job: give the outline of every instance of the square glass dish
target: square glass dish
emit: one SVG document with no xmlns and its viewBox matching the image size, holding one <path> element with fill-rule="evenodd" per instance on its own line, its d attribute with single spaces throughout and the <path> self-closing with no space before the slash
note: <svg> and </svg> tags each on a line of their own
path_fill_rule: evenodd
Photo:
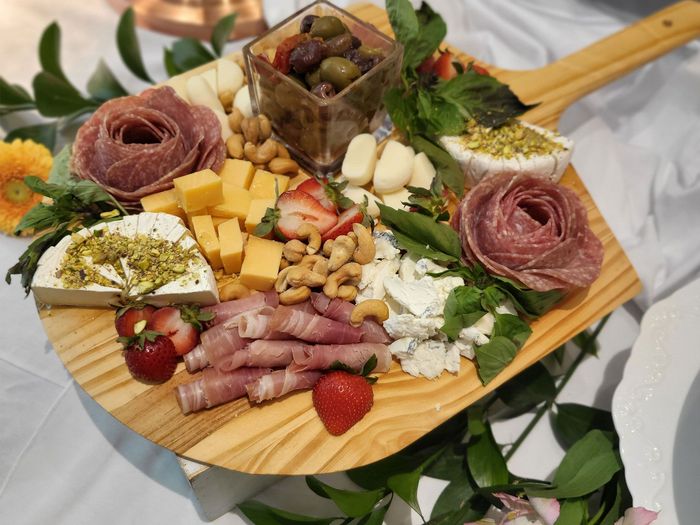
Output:
<svg viewBox="0 0 700 525">
<path fill-rule="evenodd" d="M 298 160 L 313 173 L 325 175 L 338 169 L 351 139 L 357 134 L 378 131 L 386 119 L 383 97 L 386 90 L 398 83 L 403 51 L 402 45 L 351 14 L 324 1 L 318 1 L 286 19 L 244 47 L 243 51 L 249 83 L 250 94 L 254 111 L 265 114 L 270 118 L 275 135 L 284 142 Z M 305 86 L 303 80 L 283 74 L 270 63 L 279 44 L 286 38 L 300 33 L 300 23 L 307 15 L 334 16 L 340 19 L 355 37 L 359 38 L 364 46 L 380 50 L 384 59 L 331 98 L 322 98 L 310 92 Z"/>
</svg>

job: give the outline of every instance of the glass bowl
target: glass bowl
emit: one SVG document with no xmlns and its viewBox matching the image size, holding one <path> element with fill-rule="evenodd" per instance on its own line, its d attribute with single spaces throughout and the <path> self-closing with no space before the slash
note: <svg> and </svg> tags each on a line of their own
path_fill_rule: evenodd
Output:
<svg viewBox="0 0 700 525">
<path fill-rule="evenodd" d="M 270 118 L 275 136 L 282 140 L 302 165 L 314 173 L 325 175 L 338 169 L 351 139 L 359 133 L 387 133 L 382 127 L 387 116 L 382 99 L 386 90 L 398 84 L 403 51 L 402 45 L 351 14 L 325 1 L 317 1 L 283 21 L 244 47 L 243 51 L 250 89 L 251 101 L 254 111 L 265 114 Z M 364 45 L 381 49 L 385 59 L 331 98 L 323 99 L 313 94 L 297 81 L 282 73 L 270 64 L 268 57 L 282 40 L 299 32 L 301 19 L 310 14 L 321 16 L 333 15 L 339 18 Z"/>
</svg>

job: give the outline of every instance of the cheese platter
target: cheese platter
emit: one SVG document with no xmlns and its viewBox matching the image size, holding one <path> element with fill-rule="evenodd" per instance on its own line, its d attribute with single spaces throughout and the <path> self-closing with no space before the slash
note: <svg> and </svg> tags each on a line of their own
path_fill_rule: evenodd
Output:
<svg viewBox="0 0 700 525">
<path fill-rule="evenodd" d="M 174 389 L 184 393 L 191 382 L 190 361 L 179 362 L 172 378 L 161 385 L 135 381 L 124 363 L 111 309 L 54 305 L 40 307 L 40 316 L 54 348 L 81 387 L 115 417 L 140 434 L 182 456 L 206 463 L 255 474 L 301 474 L 331 472 L 364 465 L 395 453 L 506 381 L 639 292 L 640 284 L 632 267 L 571 165 L 564 172 L 559 184 L 577 196 L 585 210 L 590 228 L 601 244 L 603 256 L 599 276 L 588 286 L 577 287 L 547 313 L 530 324 L 531 336 L 506 368 L 486 385 L 471 361 L 462 359 L 460 373 L 443 373 L 435 380 L 412 376 L 395 361 L 373 387 L 375 404 L 365 417 L 340 436 L 330 436 L 315 413 L 311 391 L 296 392 L 256 405 L 243 398 L 200 411 L 184 409 L 183 396 L 175 397 Z M 691 24 L 684 32 L 682 28 L 698 5 L 690 2 L 678 4 L 595 46 L 594 57 L 623 43 L 627 46 L 620 56 L 628 59 L 600 65 L 595 72 L 575 66 L 588 65 L 591 52 L 584 50 L 536 72 L 504 71 L 478 62 L 474 63 L 508 84 L 527 103 L 540 103 L 522 117 L 530 124 L 553 128 L 566 105 L 593 89 L 695 36 Z M 391 31 L 385 12 L 371 5 L 358 5 L 349 10 L 360 19 L 367 21 L 386 34 Z M 259 256 L 246 256 L 256 268 L 238 269 L 249 279 L 245 283 L 260 291 L 261 286 L 250 285 L 266 279 L 261 267 L 271 248 L 265 247 Z M 211 262 L 202 234 L 209 225 L 201 215 L 185 215 L 204 253 Z M 283 195 L 286 188 L 280 189 L 281 179 L 270 171 L 269 182 L 259 176 L 260 200 L 269 199 L 265 192 L 272 188 Z M 190 86 L 192 79 L 213 68 L 213 64 L 187 73 L 169 83 Z M 451 49 L 463 64 L 473 63 L 473 58 Z M 651 30 L 658 37 L 652 46 L 644 37 Z M 675 29 L 666 36 L 662 30 L 670 19 Z M 179 188 L 179 203 L 187 202 L 187 190 Z M 192 201 L 183 210 L 195 212 L 198 204 Z M 262 202 L 258 223 L 269 207 Z M 251 222 L 247 234 L 253 235 L 256 224 Z M 240 62 L 240 55 L 230 59 Z"/>
</svg>

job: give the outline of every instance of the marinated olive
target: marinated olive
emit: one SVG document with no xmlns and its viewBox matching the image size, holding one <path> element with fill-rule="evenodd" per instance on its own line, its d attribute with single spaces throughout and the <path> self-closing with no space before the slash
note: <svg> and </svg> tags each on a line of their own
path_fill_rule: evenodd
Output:
<svg viewBox="0 0 700 525">
<path fill-rule="evenodd" d="M 311 93 L 321 98 L 325 99 L 334 97 L 336 93 L 334 86 L 329 82 L 321 82 L 312 88 Z"/>
<path fill-rule="evenodd" d="M 316 69 L 306 74 L 305 79 L 306 83 L 310 89 L 312 88 L 321 82 L 320 72 L 320 68 L 316 68 Z"/>
<path fill-rule="evenodd" d="M 334 16 L 323 16 L 314 20 L 310 30 L 311 37 L 320 37 L 326 40 L 348 31 L 347 29 L 340 19 Z"/>
<path fill-rule="evenodd" d="M 322 61 L 320 67 L 320 72 L 321 80 L 329 82 L 334 86 L 337 91 L 341 91 L 356 79 L 360 77 L 362 73 L 357 65 L 342 57 L 329 57 Z"/>
<path fill-rule="evenodd" d="M 349 33 L 343 33 L 329 39 L 325 42 L 325 54 L 327 57 L 334 56 L 342 56 L 344 52 L 351 48 L 353 36 Z"/>
<path fill-rule="evenodd" d="M 317 15 L 306 15 L 302 20 L 300 24 L 300 32 L 303 33 L 309 33 L 310 30 L 314 21 L 319 18 Z"/>
<path fill-rule="evenodd" d="M 383 57 L 383 53 L 381 49 L 363 45 L 357 48 L 361 56 L 368 58 L 379 57 Z"/>
<path fill-rule="evenodd" d="M 324 42 L 315 39 L 300 43 L 292 50 L 289 59 L 291 67 L 297 72 L 301 73 L 305 73 L 310 71 L 318 66 L 324 57 Z"/>
<path fill-rule="evenodd" d="M 354 49 L 358 48 L 362 45 L 362 41 L 357 37 L 353 35 L 352 38 L 352 46 L 350 46 Z"/>
<path fill-rule="evenodd" d="M 350 49 L 343 54 L 344 57 L 349 60 L 357 66 L 360 70 L 363 75 L 369 71 L 380 62 L 382 57 L 367 57 L 360 54 L 358 49 Z"/>
</svg>

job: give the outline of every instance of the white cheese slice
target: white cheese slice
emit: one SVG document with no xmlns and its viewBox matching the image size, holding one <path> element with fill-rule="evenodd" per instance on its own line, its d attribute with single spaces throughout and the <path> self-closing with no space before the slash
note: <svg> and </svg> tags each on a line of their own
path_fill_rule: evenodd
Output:
<svg viewBox="0 0 700 525">
<path fill-rule="evenodd" d="M 217 93 L 220 97 L 230 91 L 231 97 L 240 89 L 244 82 L 244 75 L 243 71 L 239 65 L 233 61 L 225 58 L 217 60 Z"/>
<path fill-rule="evenodd" d="M 207 83 L 211 89 L 215 94 L 218 94 L 218 83 L 217 68 L 213 67 L 199 74 Z"/>
<path fill-rule="evenodd" d="M 381 214 L 377 203 L 382 201 L 377 196 L 362 188 L 355 186 L 347 185 L 342 191 L 343 195 L 358 204 L 363 204 L 366 196 L 367 200 L 367 212 L 371 217 L 376 218 Z"/>
<path fill-rule="evenodd" d="M 425 153 L 421 152 L 415 155 L 412 175 L 410 180 L 408 186 L 420 187 L 426 189 L 430 189 L 431 185 L 436 174 L 436 170 Z"/>
<path fill-rule="evenodd" d="M 402 203 L 407 202 L 411 194 L 406 188 L 402 188 L 397 191 L 392 193 L 379 194 L 379 196 L 382 200 L 385 205 L 395 209 L 400 210 L 408 211 L 409 207 Z"/>
<path fill-rule="evenodd" d="M 187 95 L 187 85 L 186 87 L 187 80 L 184 75 L 176 75 L 167 80 L 163 82 L 163 84 L 171 87 L 175 90 L 176 94 L 185 101 L 189 103 L 189 99 Z"/>
<path fill-rule="evenodd" d="M 248 118 L 254 115 L 252 107 L 251 99 L 248 85 L 243 85 L 236 93 L 234 99 L 233 106 L 240 110 L 244 117 Z"/>
<path fill-rule="evenodd" d="M 189 78 L 186 83 L 188 98 L 191 104 L 196 105 L 203 105 L 211 109 L 223 112 L 225 111 L 216 93 L 216 87 L 212 88 L 203 75 L 196 75 Z"/>
</svg>

